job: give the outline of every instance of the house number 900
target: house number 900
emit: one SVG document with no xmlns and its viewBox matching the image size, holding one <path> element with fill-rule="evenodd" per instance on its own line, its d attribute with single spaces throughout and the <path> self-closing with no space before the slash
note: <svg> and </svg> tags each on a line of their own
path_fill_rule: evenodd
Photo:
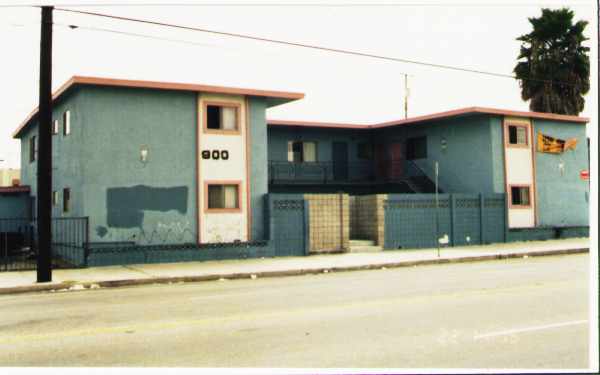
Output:
<svg viewBox="0 0 600 375">
<path fill-rule="evenodd" d="M 229 154 L 227 150 L 206 150 L 202 151 L 202 159 L 224 160 L 228 160 L 229 158 Z"/>
</svg>

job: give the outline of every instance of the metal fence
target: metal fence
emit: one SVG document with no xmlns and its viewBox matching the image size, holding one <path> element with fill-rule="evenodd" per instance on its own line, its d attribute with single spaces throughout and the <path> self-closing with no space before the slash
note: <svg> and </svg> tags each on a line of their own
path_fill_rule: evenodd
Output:
<svg viewBox="0 0 600 375">
<path fill-rule="evenodd" d="M 446 194 L 440 194 L 437 209 L 434 196 L 430 194 L 414 194 L 410 195 L 390 195 L 384 206 L 385 210 L 385 249 L 437 247 L 439 238 L 447 237 L 449 246 L 454 246 L 502 242 L 506 240 L 505 196 L 501 194 L 484 195 Z"/>
<path fill-rule="evenodd" d="M 13 271 L 32 270 L 36 269 L 38 253 L 37 224 L 36 220 L 21 218 L 10 218 L 6 219 L 0 218 L 0 271 Z M 87 217 L 77 217 L 73 218 L 52 218 L 52 260 L 54 268 L 64 268 L 85 266 L 88 253 L 88 240 L 89 226 Z"/>
<path fill-rule="evenodd" d="M 287 184 L 291 183 L 306 184 L 370 183 L 375 182 L 397 182 L 416 177 L 427 177 L 424 171 L 411 160 L 376 160 L 352 162 L 345 161 L 341 162 L 326 161 L 306 162 L 294 162 L 270 160 L 268 172 L 270 184 Z"/>
<path fill-rule="evenodd" d="M 308 235 L 308 205 L 302 194 L 270 194 L 266 196 L 267 203 L 265 206 L 267 211 L 265 217 L 267 221 L 267 236 L 271 241 L 276 256 L 299 256 L 307 254 L 309 242 Z"/>
</svg>

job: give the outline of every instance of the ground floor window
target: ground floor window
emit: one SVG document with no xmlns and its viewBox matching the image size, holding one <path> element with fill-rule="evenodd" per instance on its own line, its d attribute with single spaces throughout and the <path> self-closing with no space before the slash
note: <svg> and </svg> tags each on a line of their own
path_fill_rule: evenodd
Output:
<svg viewBox="0 0 600 375">
<path fill-rule="evenodd" d="M 511 202 L 511 206 L 524 207 L 531 207 L 530 192 L 530 186 L 511 186 L 510 188 Z"/>
<path fill-rule="evenodd" d="M 316 142 L 308 141 L 288 141 L 288 162 L 316 162 L 317 160 Z"/>
<path fill-rule="evenodd" d="M 207 209 L 210 210 L 233 209 L 240 209 L 239 194 L 239 183 L 231 184 L 217 184 L 209 183 L 207 186 Z"/>
</svg>

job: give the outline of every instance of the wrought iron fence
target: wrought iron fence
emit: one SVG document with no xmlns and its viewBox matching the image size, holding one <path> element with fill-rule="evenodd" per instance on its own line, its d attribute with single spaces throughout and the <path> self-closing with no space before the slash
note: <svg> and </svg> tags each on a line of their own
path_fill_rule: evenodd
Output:
<svg viewBox="0 0 600 375">
<path fill-rule="evenodd" d="M 0 271 L 10 271 L 35 269 L 37 258 L 37 248 L 35 245 L 35 229 L 31 220 L 18 218 L 11 218 L 9 219 L 0 219 Z"/>
<path fill-rule="evenodd" d="M 419 193 L 430 193 L 435 191 L 435 184 L 423 168 L 418 166 L 413 160 L 374 160 L 355 162 L 307 162 L 269 161 L 268 175 L 270 184 L 293 185 L 329 184 L 334 185 L 342 184 L 346 185 L 367 184 L 386 184 L 390 183 L 399 184 L 405 184 L 411 191 Z"/>
<path fill-rule="evenodd" d="M 404 170 L 410 170 L 411 172 L 416 169 L 410 166 L 412 162 L 406 160 L 392 161 L 391 160 L 381 161 L 339 162 L 306 162 L 300 163 L 284 161 L 277 161 L 271 160 L 269 163 L 269 182 L 273 184 L 280 183 L 322 183 L 326 184 L 349 183 L 390 182 L 402 180 L 406 177 Z"/>
<path fill-rule="evenodd" d="M 36 269 L 38 253 L 37 228 L 37 223 L 36 219 L 16 218 L 0 218 L 0 271 L 13 271 L 32 270 Z M 88 254 L 88 236 L 89 230 L 87 217 L 76 217 L 72 218 L 52 218 L 52 260 L 54 268 L 64 268 L 85 266 Z"/>
</svg>

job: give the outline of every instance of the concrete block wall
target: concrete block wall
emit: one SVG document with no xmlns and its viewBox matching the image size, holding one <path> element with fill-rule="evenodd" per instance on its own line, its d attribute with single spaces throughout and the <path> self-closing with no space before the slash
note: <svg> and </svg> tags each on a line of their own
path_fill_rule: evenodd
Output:
<svg viewBox="0 0 600 375">
<path fill-rule="evenodd" d="M 345 251 L 349 248 L 350 228 L 350 197 L 346 194 L 305 194 L 304 199 L 308 202 L 309 212 L 309 251 L 311 254 L 316 253 L 323 253 Z"/>
<path fill-rule="evenodd" d="M 383 246 L 385 235 L 385 221 L 384 202 L 387 198 L 387 194 L 379 194 L 375 195 L 359 196 L 350 197 L 351 223 L 351 239 L 362 239 L 374 241 L 376 245 Z"/>
</svg>

